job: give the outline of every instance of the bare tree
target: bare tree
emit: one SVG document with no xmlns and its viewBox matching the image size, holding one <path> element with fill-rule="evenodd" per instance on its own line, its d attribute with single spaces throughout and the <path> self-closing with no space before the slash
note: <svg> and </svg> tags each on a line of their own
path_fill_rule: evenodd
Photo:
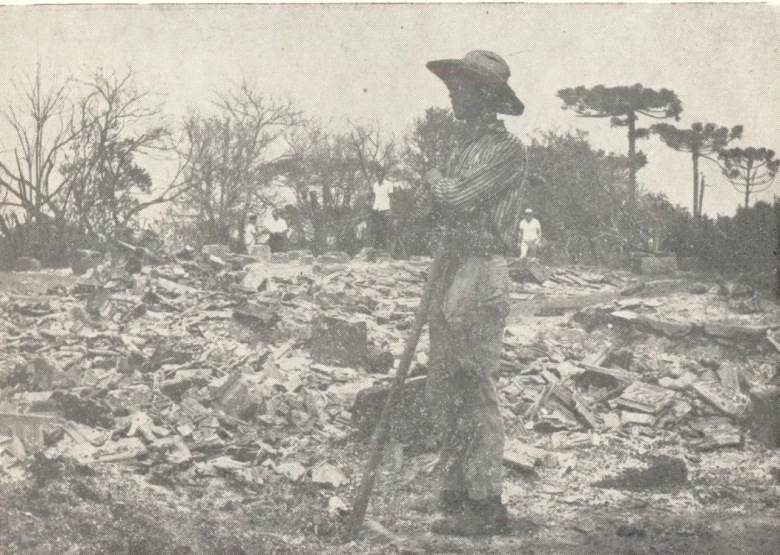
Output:
<svg viewBox="0 0 780 555">
<path fill-rule="evenodd" d="M 247 213 L 270 203 L 270 186 L 290 154 L 282 137 L 299 124 L 300 116 L 289 102 L 277 101 L 253 90 L 246 82 L 235 89 L 220 96 L 216 103 L 216 114 L 206 117 L 194 112 L 184 124 L 185 139 L 179 154 L 187 163 L 183 173 L 186 190 L 177 201 L 180 209 L 197 214 L 199 237 L 204 241 L 229 243 L 243 226 Z"/>
<path fill-rule="evenodd" d="M 290 137 L 289 144 L 296 161 L 288 175 L 288 182 L 295 191 L 298 200 L 299 224 L 312 247 L 319 252 L 332 247 L 350 250 L 354 245 L 354 230 L 356 225 L 367 216 L 367 202 L 371 184 L 395 172 L 399 163 L 397 143 L 394 136 L 382 133 L 380 129 L 364 125 L 354 124 L 348 133 L 327 133 L 320 124 L 312 121 L 298 129 Z"/>
<path fill-rule="evenodd" d="M 128 225 L 144 210 L 154 205 L 174 200 L 186 190 L 186 184 L 180 177 L 182 167 L 164 184 L 155 184 L 148 170 L 137 163 L 139 158 L 173 160 L 174 145 L 172 132 L 160 123 L 163 117 L 161 104 L 154 101 L 149 93 L 139 92 L 133 84 L 134 73 L 130 70 L 120 73 L 98 70 L 90 81 L 84 84 L 87 91 L 78 104 L 78 119 L 80 127 L 85 130 L 69 145 L 68 158 L 61 166 L 61 172 L 69 184 L 60 196 L 60 201 L 82 234 L 102 242 L 110 240 L 118 230 Z"/>
<path fill-rule="evenodd" d="M 74 117 L 74 107 L 70 97 L 75 84 L 72 78 L 61 79 L 44 77 L 39 63 L 34 75 L 15 83 L 18 99 L 9 105 L 3 116 L 12 133 L 14 144 L 3 151 L 0 161 L 0 189 L 3 199 L 1 204 L 0 231 L 9 242 L 16 256 L 24 253 L 45 256 L 45 252 L 31 252 L 32 244 L 47 245 L 49 253 L 63 252 L 66 236 L 64 211 L 57 196 L 70 183 L 55 171 L 66 148 L 87 131 Z M 53 225 L 57 232 L 51 230 Z"/>
</svg>

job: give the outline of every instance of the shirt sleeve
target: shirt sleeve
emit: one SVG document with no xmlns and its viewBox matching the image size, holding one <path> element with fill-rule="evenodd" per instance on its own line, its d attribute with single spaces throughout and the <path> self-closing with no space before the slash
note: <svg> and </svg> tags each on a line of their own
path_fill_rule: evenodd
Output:
<svg viewBox="0 0 780 555">
<path fill-rule="evenodd" d="M 411 209 L 411 217 L 418 219 L 423 219 L 431 212 L 433 201 L 433 197 L 430 185 L 423 183 L 414 191 Z"/>
<path fill-rule="evenodd" d="M 481 164 L 472 168 L 457 178 L 440 178 L 431 184 L 431 192 L 435 200 L 447 207 L 460 211 L 472 211 L 479 202 L 492 199 L 522 178 L 525 165 L 525 157 L 523 149 L 513 141 L 507 141 L 495 150 L 490 157 Z"/>
</svg>

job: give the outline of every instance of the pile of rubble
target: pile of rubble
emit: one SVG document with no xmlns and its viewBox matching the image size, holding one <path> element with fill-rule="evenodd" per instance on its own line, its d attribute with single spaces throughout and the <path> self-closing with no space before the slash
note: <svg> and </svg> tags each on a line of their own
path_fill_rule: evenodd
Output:
<svg viewBox="0 0 780 555">
<path fill-rule="evenodd" d="M 247 483 L 262 484 L 272 472 L 337 488 L 348 480 L 339 467 L 301 455 L 314 444 L 342 443 L 353 431 L 371 432 L 414 315 L 431 260 L 422 257 L 402 262 L 368 249 L 352 259 L 342 252 L 315 257 L 303 251 L 257 256 L 235 255 L 219 244 L 167 256 L 155 245 L 124 242 L 108 257 L 78 252 L 73 272 L 80 274 L 73 288 L 56 288 L 41 296 L 0 295 L 0 473 L 14 474 L 34 452 L 71 456 L 82 462 L 135 464 L 186 479 L 225 473 Z M 541 299 L 563 314 L 575 307 L 573 316 L 544 331 L 535 324 L 509 323 L 505 337 L 500 387 L 508 433 L 507 465 L 528 469 L 542 461 L 546 451 L 533 446 L 535 436 L 549 437 L 554 448 L 584 447 L 598 442 L 599 434 L 674 429 L 691 449 L 712 449 L 742 445 L 747 424 L 764 444 L 776 446 L 778 396 L 771 386 L 777 363 L 777 310 L 722 287 L 700 287 L 701 306 L 689 307 L 706 316 L 714 296 L 733 309 L 734 321 L 684 321 L 685 309 L 675 305 L 673 292 L 663 299 L 625 296 L 640 293 L 635 275 L 569 268 L 554 270 L 515 260 L 512 300 L 520 304 Z M 717 342 L 742 353 L 746 363 L 739 365 L 663 352 L 638 340 L 650 336 L 676 341 Z M 424 337 L 413 367 L 396 430 L 425 430 L 422 394 L 426 362 Z M 592 293 L 612 300 L 592 305 Z"/>
</svg>

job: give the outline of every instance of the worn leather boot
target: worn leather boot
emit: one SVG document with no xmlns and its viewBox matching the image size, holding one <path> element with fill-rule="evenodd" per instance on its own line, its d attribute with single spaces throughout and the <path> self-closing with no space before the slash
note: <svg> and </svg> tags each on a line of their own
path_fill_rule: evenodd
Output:
<svg viewBox="0 0 780 555">
<path fill-rule="evenodd" d="M 469 500 L 465 491 L 447 490 L 443 490 L 438 496 L 428 495 L 411 502 L 408 506 L 411 510 L 430 514 L 438 511 L 446 515 L 453 515 L 462 510 L 464 505 Z"/>
<path fill-rule="evenodd" d="M 468 501 L 468 497 L 466 491 L 447 490 L 443 490 L 440 495 L 439 508 L 444 515 L 454 515 L 462 511 Z"/>
<path fill-rule="evenodd" d="M 492 535 L 504 533 L 508 526 L 508 513 L 505 506 L 501 503 L 500 496 L 483 500 L 468 500 L 460 511 L 436 520 L 432 525 L 432 532 L 437 534 L 457 536 L 471 536 Z"/>
</svg>

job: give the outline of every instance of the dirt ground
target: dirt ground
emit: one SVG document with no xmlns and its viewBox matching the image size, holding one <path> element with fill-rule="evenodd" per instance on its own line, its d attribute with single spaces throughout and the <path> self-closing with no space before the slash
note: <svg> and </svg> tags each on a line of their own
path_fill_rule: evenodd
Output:
<svg viewBox="0 0 780 555">
<path fill-rule="evenodd" d="M 506 469 L 504 499 L 512 515 L 511 531 L 506 536 L 474 539 L 443 538 L 427 532 L 435 514 L 431 507 L 419 506 L 433 491 L 430 453 L 407 452 L 400 470 L 384 466 L 377 480 L 362 539 L 344 544 L 345 517 L 327 512 L 334 495 L 350 506 L 360 477 L 368 443 L 351 436 L 343 441 L 310 445 L 311 464 L 325 460 L 339 467 L 351 481 L 336 491 L 316 487 L 309 481 L 294 483 L 279 474 L 266 473 L 262 484 L 239 482 L 227 473 L 201 476 L 169 464 L 126 463 L 81 465 L 70 460 L 36 457 L 24 479 L 0 473 L 0 551 L 4 554 L 222 554 L 507 553 L 530 554 L 780 554 L 780 455 L 755 444 L 749 437 L 742 446 L 699 453 L 685 448 L 673 431 L 651 430 L 603 434 L 591 447 L 568 450 L 552 465 L 544 465 L 527 474 Z M 626 466 L 640 466 L 660 454 L 684 459 L 688 480 L 675 486 L 660 484 L 634 490 L 597 488 L 592 483 Z M 8 294 L 37 294 L 59 285 L 70 285 L 72 277 L 54 273 L 36 274 L 0 274 L 0 287 Z M 651 346 L 664 352 L 703 352 L 712 357 L 739 357 L 743 355 L 700 341 L 684 342 L 634 337 L 634 348 L 641 350 Z M 562 317 L 534 317 L 519 303 L 513 310 L 514 323 L 532 322 L 553 329 L 561 326 Z"/>
</svg>

